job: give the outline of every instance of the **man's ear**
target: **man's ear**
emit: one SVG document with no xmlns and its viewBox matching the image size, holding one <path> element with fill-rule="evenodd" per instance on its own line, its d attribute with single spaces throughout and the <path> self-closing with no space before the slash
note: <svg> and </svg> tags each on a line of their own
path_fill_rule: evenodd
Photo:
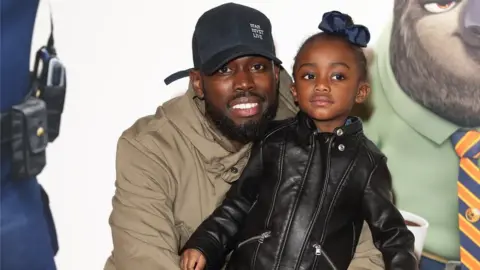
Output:
<svg viewBox="0 0 480 270">
<path fill-rule="evenodd" d="M 274 70 L 275 82 L 279 82 L 280 76 L 280 71 L 281 67 L 277 65 L 274 65 Z"/>
<path fill-rule="evenodd" d="M 358 104 L 364 103 L 367 99 L 369 95 L 371 90 L 370 85 L 368 82 L 362 82 L 359 87 L 355 98 L 355 102 Z"/>
<path fill-rule="evenodd" d="M 290 90 L 295 102 L 298 102 L 297 93 L 295 82 L 292 82 L 290 86 Z"/>
<path fill-rule="evenodd" d="M 189 74 L 190 80 L 192 84 L 193 89 L 197 97 L 201 98 L 202 100 L 204 96 L 202 84 L 202 77 L 199 70 L 191 70 Z"/>
</svg>

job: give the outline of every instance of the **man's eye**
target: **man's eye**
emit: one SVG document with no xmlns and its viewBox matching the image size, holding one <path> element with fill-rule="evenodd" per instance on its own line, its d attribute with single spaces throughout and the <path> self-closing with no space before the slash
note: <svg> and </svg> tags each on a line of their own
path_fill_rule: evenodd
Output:
<svg viewBox="0 0 480 270">
<path fill-rule="evenodd" d="M 306 74 L 302 77 L 304 78 L 302 79 L 311 80 L 315 79 L 315 75 L 309 73 L 307 74 Z"/>
<path fill-rule="evenodd" d="M 343 80 L 346 78 L 341 74 L 334 74 L 332 77 L 333 80 Z"/>
<path fill-rule="evenodd" d="M 252 69 L 256 71 L 262 70 L 266 68 L 265 67 L 263 64 L 256 64 L 252 66 Z"/>
<path fill-rule="evenodd" d="M 222 74 L 224 73 L 228 73 L 226 72 L 232 71 L 226 66 L 222 67 L 217 71 Z"/>
</svg>

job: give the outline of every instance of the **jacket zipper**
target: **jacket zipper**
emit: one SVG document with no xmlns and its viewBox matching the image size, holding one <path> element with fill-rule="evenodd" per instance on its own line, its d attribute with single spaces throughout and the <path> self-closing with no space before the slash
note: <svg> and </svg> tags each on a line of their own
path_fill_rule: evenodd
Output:
<svg viewBox="0 0 480 270">
<path fill-rule="evenodd" d="M 310 236 L 313 228 L 315 224 L 317 218 L 322 207 L 326 192 L 326 188 L 329 180 L 330 174 L 329 176 L 330 168 L 330 161 L 331 149 L 333 141 L 333 137 L 329 137 L 327 141 L 328 141 L 327 163 L 327 167 L 326 169 L 327 171 L 321 197 L 320 200 L 319 205 L 316 210 L 314 214 L 314 216 L 306 234 L 307 238 L 307 240 Z M 298 269 L 301 263 L 301 258 L 302 258 L 305 251 L 307 242 L 305 242 L 302 247 L 300 251 L 299 259 L 294 269 Z"/>
<path fill-rule="evenodd" d="M 246 244 L 251 243 L 257 241 L 260 243 L 263 243 L 263 241 L 271 236 L 271 232 L 270 231 L 266 231 L 268 232 L 265 232 L 260 235 L 254 236 L 247 239 L 241 242 L 237 245 L 237 249 Z"/>
<path fill-rule="evenodd" d="M 347 168 L 344 175 L 340 181 L 340 182 L 336 190 L 332 199 L 332 202 L 328 210 L 326 215 L 323 229 L 320 242 L 322 243 L 324 241 L 328 222 L 330 218 L 332 213 L 333 207 L 335 205 L 339 192 L 343 185 L 346 180 L 347 177 L 350 173 L 353 167 L 354 161 L 352 161 Z"/>
<path fill-rule="evenodd" d="M 327 254 L 324 252 L 319 244 L 314 244 L 313 247 L 315 250 L 315 256 L 312 268 L 312 270 L 315 270 L 317 266 L 319 259 L 320 256 L 323 255 L 333 270 L 337 270 L 336 266 L 334 264 Z"/>
<path fill-rule="evenodd" d="M 321 249 L 319 245 L 318 244 L 314 244 L 313 247 L 315 250 L 315 255 L 312 267 L 311 269 L 314 270 L 316 269 L 318 263 L 319 257 L 321 254 Z"/>
<path fill-rule="evenodd" d="M 267 229 L 270 222 L 271 217 L 273 213 L 274 208 L 276 201 L 277 194 L 280 187 L 282 176 L 283 178 L 283 165 L 285 149 L 285 145 L 283 143 L 280 155 L 279 165 L 279 171 L 280 173 L 279 178 L 277 181 L 274 192 L 272 202 L 270 208 L 265 224 L 265 229 Z"/>
<path fill-rule="evenodd" d="M 296 197 L 295 202 L 293 207 L 296 208 L 298 203 L 300 194 L 302 191 L 310 168 L 306 167 L 301 184 L 298 195 Z M 308 161 L 309 165 L 312 161 L 316 144 L 315 145 L 316 137 L 317 133 L 318 135 L 318 131 L 314 131 L 313 135 L 311 137 L 311 141 L 312 149 L 309 154 Z M 279 253 L 279 258 L 280 258 L 286 245 L 285 240 L 284 240 L 279 244 L 281 245 Z M 289 232 L 293 217 L 290 217 L 287 222 L 287 226 L 286 233 L 287 235 Z M 273 268 L 274 270 L 278 270 L 280 267 L 280 259 L 278 259 Z M 305 247 L 305 244 L 303 245 L 301 254 L 302 254 Z M 301 258 L 301 255 L 298 257 Z M 297 269 L 296 267 L 293 269 Z M 278 190 L 275 191 L 278 192 Z"/>
<path fill-rule="evenodd" d="M 262 237 L 258 240 L 258 243 L 254 253 L 252 257 L 251 264 L 251 269 L 254 270 L 256 266 L 256 260 L 260 247 L 263 243 L 265 239 L 270 237 L 272 232 L 268 231 L 263 234 L 262 233 Z"/>
<path fill-rule="evenodd" d="M 351 162 L 347 168 L 344 177 L 342 178 L 332 199 L 332 204 L 328 210 L 325 220 L 324 227 L 321 236 L 320 243 L 323 243 L 328 222 L 330 218 L 331 214 L 333 208 L 332 205 L 335 204 L 339 191 L 343 184 L 346 179 L 346 177 L 350 172 L 354 162 Z M 323 254 L 326 259 L 332 268 L 335 270 L 337 269 L 331 260 L 325 252 L 323 252 Z M 317 244 L 313 246 L 317 249 L 315 254 L 319 253 L 322 254 L 322 252 L 321 245 Z M 353 243 L 355 243 L 355 228 L 353 223 Z M 328 157 L 330 157 L 330 145 L 329 143 Z M 327 168 L 329 171 L 329 164 Z M 353 248 L 355 248 L 355 245 L 353 244 Z M 329 142 L 331 143 L 334 140 L 332 139 L 333 140 Z M 316 216 L 315 214 L 315 218 L 316 220 Z"/>
</svg>

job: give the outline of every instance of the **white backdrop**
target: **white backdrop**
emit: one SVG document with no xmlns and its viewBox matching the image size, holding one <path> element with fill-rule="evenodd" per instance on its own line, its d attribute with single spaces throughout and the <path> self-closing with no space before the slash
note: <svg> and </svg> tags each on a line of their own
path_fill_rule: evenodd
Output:
<svg viewBox="0 0 480 270">
<path fill-rule="evenodd" d="M 61 59 L 67 67 L 68 81 L 67 95 L 60 136 L 48 149 L 48 166 L 38 178 L 50 195 L 51 205 L 59 236 L 60 250 L 56 259 L 59 270 L 101 270 L 111 251 L 112 243 L 108 220 L 111 209 L 111 199 L 114 192 L 115 171 L 114 166 L 116 143 L 120 134 L 141 116 L 154 113 L 157 106 L 168 99 L 181 93 L 186 89 L 187 79 L 180 80 L 167 87 L 162 80 L 173 72 L 192 67 L 191 38 L 196 21 L 203 12 L 226 1 L 206 1 L 116 0 L 50 0 L 54 18 L 57 49 Z M 271 19 L 279 57 L 288 69 L 293 65 L 292 60 L 300 43 L 309 35 L 315 32 L 324 12 L 335 9 L 350 14 L 356 22 L 370 27 L 373 45 L 380 33 L 384 24 L 392 14 L 393 0 L 370 0 L 366 1 L 350 0 L 284 0 L 240 1 L 236 1 L 261 10 Z M 41 0 L 35 27 L 32 54 L 47 41 L 49 33 L 49 16 L 48 1 Z"/>
</svg>

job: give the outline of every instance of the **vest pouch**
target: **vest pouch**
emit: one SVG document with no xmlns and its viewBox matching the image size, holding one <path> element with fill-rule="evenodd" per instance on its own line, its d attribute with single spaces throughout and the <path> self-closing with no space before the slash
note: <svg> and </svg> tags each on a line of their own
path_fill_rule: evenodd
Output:
<svg viewBox="0 0 480 270">
<path fill-rule="evenodd" d="M 29 97 L 26 101 L 20 104 L 13 106 L 11 114 L 11 124 L 12 140 L 11 144 L 12 150 L 12 177 L 16 179 L 24 179 L 31 178 L 37 175 L 42 171 L 46 164 L 46 148 L 48 143 L 47 122 L 47 109 L 46 104 L 43 100 L 33 97 Z"/>
</svg>

